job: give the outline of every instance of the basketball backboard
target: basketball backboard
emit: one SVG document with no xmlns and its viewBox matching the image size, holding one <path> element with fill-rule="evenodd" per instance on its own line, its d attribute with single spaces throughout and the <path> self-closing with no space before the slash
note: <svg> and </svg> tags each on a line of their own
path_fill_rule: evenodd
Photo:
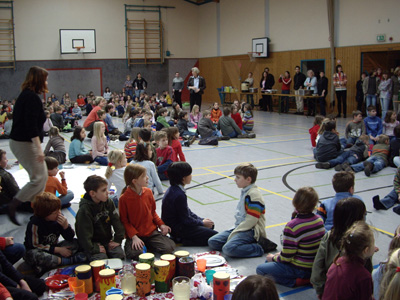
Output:
<svg viewBox="0 0 400 300">
<path fill-rule="evenodd" d="M 61 54 L 66 54 L 87 53 L 96 53 L 96 35 L 94 29 L 60 29 L 60 50 Z"/>
<path fill-rule="evenodd" d="M 252 47 L 253 57 L 257 57 L 264 58 L 268 57 L 269 50 L 268 43 L 268 38 L 266 37 L 264 38 L 256 38 L 252 39 Z"/>
</svg>

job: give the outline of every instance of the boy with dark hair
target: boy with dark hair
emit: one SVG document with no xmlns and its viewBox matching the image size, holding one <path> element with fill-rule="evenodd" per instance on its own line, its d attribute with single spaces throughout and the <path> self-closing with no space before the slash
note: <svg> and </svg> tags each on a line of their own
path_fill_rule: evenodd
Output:
<svg viewBox="0 0 400 300">
<path fill-rule="evenodd" d="M 57 127 L 60 131 L 62 131 L 65 125 L 64 119 L 62 113 L 62 107 L 58 106 L 56 106 L 54 111 L 56 111 L 50 115 L 50 120 L 52 121 L 53 125 L 53 126 Z"/>
<path fill-rule="evenodd" d="M 119 136 L 121 133 L 117 127 L 113 124 L 112 115 L 113 114 L 115 110 L 114 105 L 110 104 L 107 104 L 105 108 L 105 114 L 104 121 L 108 129 L 109 133 L 110 134 Z M 99 114 L 99 119 L 102 120 L 102 116 L 101 118 Z M 103 110 L 99 110 L 97 113 L 101 112 Z"/>
<path fill-rule="evenodd" d="M 163 128 L 169 128 L 170 126 L 170 125 L 166 120 L 166 116 L 168 115 L 168 111 L 165 107 L 158 110 L 158 116 L 156 122 L 157 120 L 157 131 L 161 130 Z"/>
<path fill-rule="evenodd" d="M 383 130 L 383 126 L 382 121 L 377 115 L 376 107 L 372 105 L 368 106 L 368 117 L 365 118 L 364 121 L 366 129 L 366 134 L 369 135 L 370 139 L 370 144 L 376 144 L 377 140 L 377 137 L 382 134 Z"/>
<path fill-rule="evenodd" d="M 118 118 L 122 118 L 125 112 L 124 103 L 124 102 L 125 101 L 121 100 L 120 99 L 119 104 L 116 108 L 118 116 Z"/>
<path fill-rule="evenodd" d="M 171 227 L 171 235 L 177 242 L 182 242 L 184 246 L 208 246 L 208 239 L 218 233 L 217 231 L 213 230 L 214 226 L 214 222 L 211 220 L 206 218 L 202 218 L 193 213 L 188 206 L 185 185 L 190 184 L 192 176 L 192 168 L 187 162 L 174 162 L 169 166 L 167 171 L 169 180 L 171 185 L 167 190 L 162 201 L 162 213 L 161 217 L 165 224 Z"/>
<path fill-rule="evenodd" d="M 150 159 L 155 165 L 157 162 L 157 152 L 155 147 L 151 141 L 153 131 L 149 129 L 145 128 L 142 128 L 139 132 L 139 137 L 141 141 L 145 143 L 149 143 L 151 146 L 153 155 L 152 156 Z"/>
<path fill-rule="evenodd" d="M 382 199 L 380 199 L 379 195 L 377 195 L 372 198 L 373 202 L 373 207 L 377 210 L 386 210 L 390 208 L 395 205 L 395 204 L 400 202 L 400 168 L 398 168 L 393 181 L 393 185 L 394 187 L 392 191 Z M 393 207 L 393 212 L 394 212 L 400 215 L 400 205 L 395 206 L 397 207 Z"/>
<path fill-rule="evenodd" d="M 345 130 L 345 144 L 347 144 L 343 146 L 351 145 L 355 144 L 355 143 L 360 136 L 366 133 L 365 123 L 363 121 L 362 116 L 362 112 L 357 110 L 352 112 L 353 118 L 353 120 L 348 123 L 347 124 Z"/>
<path fill-rule="evenodd" d="M 113 200 L 108 197 L 108 181 L 102 177 L 95 175 L 90 175 L 84 183 L 84 188 L 86 192 L 79 204 L 79 209 L 76 215 L 76 221 L 75 225 L 78 242 L 85 252 L 90 257 L 90 261 L 111 258 L 117 258 L 124 259 L 124 252 L 120 244 L 124 238 L 125 232 L 124 228 L 120 220 L 118 212 L 114 204 Z"/>
<path fill-rule="evenodd" d="M 188 124 L 188 119 L 189 117 L 188 112 L 182 111 L 179 114 L 178 118 L 179 118 L 177 125 L 181 137 L 189 139 L 190 144 L 191 144 L 195 141 L 197 134 L 197 133 L 189 131 Z"/>
<path fill-rule="evenodd" d="M 168 139 L 166 131 L 157 131 L 155 135 L 155 140 L 158 146 L 157 150 L 156 148 L 157 158 L 156 166 L 157 168 L 158 174 L 161 180 L 168 180 L 168 177 L 167 170 L 169 166 L 173 161 L 174 156 L 174 151 L 172 147 L 168 145 Z"/>
<path fill-rule="evenodd" d="M 45 192 L 53 193 L 56 197 L 56 192 L 60 193 L 59 194 L 59 198 L 62 204 L 61 208 L 66 208 L 71 206 L 70 201 L 74 200 L 74 193 L 68 189 L 65 177 L 65 171 L 58 172 L 61 178 L 61 182 L 55 177 L 59 170 L 58 168 L 59 164 L 56 158 L 48 156 L 45 157 L 45 162 L 47 166 L 48 174 L 48 179 L 45 188 Z"/>
<path fill-rule="evenodd" d="M 382 134 L 375 139 L 377 144 L 373 146 L 371 155 L 366 161 L 351 165 L 350 166 L 354 172 L 359 172 L 364 170 L 365 175 L 368 177 L 373 173 L 377 173 L 388 165 L 389 145 L 389 136 Z"/>
<path fill-rule="evenodd" d="M 134 127 L 136 127 L 143 128 L 144 126 L 144 122 L 146 121 L 150 121 L 152 118 L 153 114 L 149 111 L 144 110 L 143 113 L 143 117 L 138 120 L 135 124 Z"/>
<path fill-rule="evenodd" d="M 357 163 L 364 160 L 368 157 L 368 152 L 369 138 L 366 134 L 359 136 L 359 138 L 351 148 L 347 149 L 337 157 L 326 162 L 318 162 L 315 166 L 320 169 L 328 169 L 334 167 L 337 172 L 343 170 L 347 171 L 351 171 L 350 165 Z"/>
<path fill-rule="evenodd" d="M 235 177 L 235 181 L 238 187 L 242 189 L 240 199 L 236 209 L 235 219 L 236 219 L 234 228 L 222 232 L 210 238 L 208 242 L 209 246 L 215 250 L 221 251 L 225 254 L 232 257 L 257 257 L 276 249 L 277 245 L 271 241 L 267 239 L 265 231 L 265 205 L 262 196 L 255 183 L 257 178 L 257 169 L 252 164 L 244 163 L 236 167 L 234 171 Z"/>
<path fill-rule="evenodd" d="M 207 110 L 203 112 L 203 116 L 198 123 L 198 126 L 197 130 L 200 135 L 202 139 L 215 136 L 220 138 L 223 139 L 227 140 L 231 139 L 227 136 L 223 137 L 220 131 L 216 129 L 212 121 L 211 120 L 211 115 L 210 111 Z"/>
<path fill-rule="evenodd" d="M 325 224 L 324 224 L 326 231 L 330 231 L 333 226 L 333 218 L 335 207 L 339 200 L 350 197 L 359 198 L 357 199 L 363 200 L 358 196 L 352 194 L 354 193 L 355 177 L 353 172 L 342 171 L 335 174 L 332 179 L 332 184 L 334 189 L 336 193 L 334 197 L 324 200 L 317 209 L 317 214 L 321 216 Z"/>
<path fill-rule="evenodd" d="M 217 124 L 217 128 L 219 131 L 220 129 L 223 136 L 228 136 L 231 138 L 255 138 L 256 135 L 254 133 L 248 134 L 244 133 L 243 135 L 242 131 L 231 117 L 231 115 L 230 117 L 231 111 L 229 107 L 224 107 L 223 110 L 223 116 L 220 117 Z"/>
<path fill-rule="evenodd" d="M 325 130 L 322 135 L 319 139 L 317 145 L 315 149 L 315 159 L 319 162 L 326 162 L 330 160 L 335 158 L 341 154 L 341 147 L 340 143 L 339 138 L 336 132 L 336 121 L 328 121 L 325 125 Z"/>
<path fill-rule="evenodd" d="M 32 266 L 37 274 L 41 274 L 46 271 L 53 269 L 60 265 L 80 264 L 86 262 L 87 258 L 83 252 L 79 252 L 79 246 L 78 241 L 74 239 L 75 233 L 66 219 L 61 212 L 61 201 L 52 193 L 44 192 L 38 195 L 33 203 L 34 214 L 31 218 L 27 226 L 25 238 L 25 246 L 27 250 L 25 261 Z M 64 241 L 57 243 L 60 236 L 64 237 Z"/>
</svg>

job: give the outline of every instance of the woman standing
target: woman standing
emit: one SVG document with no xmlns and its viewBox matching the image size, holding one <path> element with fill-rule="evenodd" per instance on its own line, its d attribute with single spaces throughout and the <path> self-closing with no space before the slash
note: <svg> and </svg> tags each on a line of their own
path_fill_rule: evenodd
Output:
<svg viewBox="0 0 400 300">
<path fill-rule="evenodd" d="M 312 92 L 312 94 L 318 94 L 317 81 L 317 80 L 315 76 L 314 71 L 310 69 L 310 70 L 307 71 L 307 77 L 304 83 L 306 90 L 311 90 Z M 308 99 L 308 116 L 313 115 L 314 117 L 315 113 L 315 106 L 314 99 Z"/>
<path fill-rule="evenodd" d="M 290 94 L 290 87 L 292 79 L 291 79 L 289 71 L 285 71 L 284 77 L 281 73 L 279 80 L 280 83 L 282 83 L 282 94 Z M 289 97 L 287 96 L 283 96 L 281 102 L 281 112 L 288 113 L 289 109 Z"/>
<path fill-rule="evenodd" d="M 10 148 L 19 162 L 29 174 L 30 181 L 18 192 L 8 206 L 8 214 L 11 221 L 16 225 L 20 225 L 16 219 L 16 209 L 21 202 L 33 201 L 35 196 L 44 191 L 48 175 L 46 166 L 44 160 L 45 156 L 41 147 L 41 143 L 43 140 L 43 125 L 46 119 L 41 100 L 38 95 L 47 91 L 47 79 L 48 73 L 45 69 L 38 67 L 31 67 L 21 87 L 22 91 L 17 100 L 14 108 L 13 119 L 13 124 L 10 136 Z"/>
<path fill-rule="evenodd" d="M 325 76 L 325 72 L 324 71 L 320 71 L 320 79 L 318 79 L 317 83 L 318 95 L 320 96 L 319 100 L 320 108 L 320 114 L 324 116 L 326 115 L 326 101 L 325 101 L 328 91 L 328 80 Z"/>
<path fill-rule="evenodd" d="M 396 67 L 393 74 L 391 78 L 392 84 L 392 94 L 393 108 L 396 114 L 396 116 L 399 112 L 399 105 L 398 98 L 400 87 L 400 67 Z"/>
<path fill-rule="evenodd" d="M 253 73 L 251 72 L 248 73 L 248 78 L 244 81 L 247 82 L 249 84 L 249 88 L 253 88 L 254 81 L 253 77 Z M 247 103 L 250 103 L 253 109 L 254 107 L 254 101 L 253 94 L 248 94 L 247 97 Z"/>
<path fill-rule="evenodd" d="M 198 105 L 200 110 L 201 110 L 202 95 L 204 92 L 205 87 L 206 89 L 206 83 L 204 78 L 200 76 L 199 77 L 200 70 L 196 67 L 195 67 L 191 69 L 192 73 L 192 75 L 189 79 L 187 85 L 188 88 L 190 92 L 190 110 L 191 112 L 194 105 Z"/>
<path fill-rule="evenodd" d="M 260 85 L 262 97 L 262 99 L 260 99 L 259 106 L 260 104 L 260 109 L 263 111 L 267 111 L 268 109 L 268 95 L 265 93 L 267 89 L 267 81 L 268 73 L 265 71 L 264 71 L 261 78 Z"/>
<path fill-rule="evenodd" d="M 387 110 L 388 111 L 391 99 L 392 86 L 392 82 L 390 78 L 388 77 L 388 73 L 383 71 L 382 75 L 382 79 L 380 83 L 378 88 L 380 97 L 380 101 L 382 112 L 382 114 L 381 119 L 384 120 L 386 115 Z"/>
<path fill-rule="evenodd" d="M 336 72 L 333 76 L 333 83 L 335 88 L 337 100 L 338 102 L 338 113 L 337 117 L 341 117 L 342 107 L 342 102 L 343 104 L 343 117 L 346 118 L 347 104 L 346 105 L 347 91 L 347 78 L 346 74 L 342 71 L 342 66 L 337 64 L 336 68 Z"/>
</svg>

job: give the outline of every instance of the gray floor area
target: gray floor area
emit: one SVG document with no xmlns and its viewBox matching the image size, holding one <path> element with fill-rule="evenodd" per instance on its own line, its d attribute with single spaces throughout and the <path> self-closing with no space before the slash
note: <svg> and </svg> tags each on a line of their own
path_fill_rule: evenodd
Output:
<svg viewBox="0 0 400 300">
<path fill-rule="evenodd" d="M 255 127 L 256 139 L 221 141 L 218 147 L 193 145 L 189 148 L 183 148 L 186 158 L 193 168 L 193 181 L 188 187 L 189 206 L 196 214 L 214 220 L 218 231 L 229 229 L 234 223 L 234 212 L 240 193 L 233 180 L 233 171 L 236 165 L 242 162 L 252 162 L 259 170 L 257 184 L 263 194 L 266 205 L 266 230 L 268 238 L 278 243 L 285 223 L 289 221 L 293 210 L 291 200 L 297 188 L 308 185 L 316 189 L 321 199 L 335 195 L 331 183 L 334 170 L 321 170 L 315 169 L 308 130 L 312 125 L 314 119 L 303 116 L 261 112 L 255 111 Z M 398 215 L 390 211 L 375 211 L 372 206 L 372 196 L 378 194 L 382 197 L 391 190 L 395 169 L 389 167 L 368 178 L 362 173 L 356 174 L 355 192 L 364 199 L 368 212 L 367 221 L 376 228 L 376 244 L 380 249 L 373 258 L 374 266 L 386 258 L 391 235 L 399 223 Z M 77 166 L 73 169 L 65 169 L 68 186 L 75 194 L 74 204 L 63 212 L 74 225 L 74 215 L 78 208 L 79 199 L 83 192 L 83 182 L 87 176 L 93 174 L 104 175 L 105 167 L 92 170 L 86 166 Z M 244 275 L 254 274 L 257 265 L 264 262 L 264 257 L 248 259 L 234 259 L 227 257 L 228 263 Z M 281 299 L 317 299 L 314 290 L 310 287 L 292 289 L 278 286 Z M 1 236 L 14 236 L 17 242 L 24 242 L 25 226 L 17 227 L 11 224 L 5 215 L 0 215 Z M 27 181 L 27 173 L 17 165 L 13 165 L 12 172 L 21 186 Z M 16 161 L 9 149 L 8 140 L 0 140 L 0 148 L 6 150 L 11 164 Z M 342 135 L 346 123 L 349 119 L 338 119 L 338 130 Z M 192 253 L 208 251 L 208 248 L 185 248 Z M 113 149 L 123 149 L 123 141 L 109 145 Z M 29 214 L 20 214 L 19 218 L 26 224 L 29 218 Z M 70 134 L 63 134 L 68 149 Z M 121 120 L 115 118 L 114 122 L 122 129 Z M 157 201 L 157 210 L 160 215 L 161 201 Z M 90 139 L 84 142 L 90 147 Z M 163 182 L 167 188 L 169 183 Z"/>
</svg>

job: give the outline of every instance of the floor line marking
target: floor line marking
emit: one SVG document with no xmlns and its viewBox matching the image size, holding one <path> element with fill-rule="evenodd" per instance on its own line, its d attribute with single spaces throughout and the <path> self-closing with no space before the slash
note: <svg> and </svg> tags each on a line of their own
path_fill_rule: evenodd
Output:
<svg viewBox="0 0 400 300">
<path fill-rule="evenodd" d="M 287 222 L 283 223 L 282 223 L 271 225 L 265 226 L 265 230 L 266 229 L 277 227 L 282 226 L 287 224 Z"/>
<path fill-rule="evenodd" d="M 390 236 L 393 237 L 393 233 L 389 232 L 379 228 L 372 226 L 370 227 L 380 232 Z"/>
<path fill-rule="evenodd" d="M 307 155 L 294 156 L 279 158 L 275 158 L 260 160 L 248 161 L 231 163 L 227 164 L 216 165 L 201 167 L 193 168 L 193 170 L 199 169 L 212 168 L 227 166 L 238 165 L 238 164 L 246 162 L 247 163 L 251 163 L 264 162 L 276 160 L 283 159 L 300 158 L 313 156 L 311 154 L 307 154 Z"/>
</svg>

